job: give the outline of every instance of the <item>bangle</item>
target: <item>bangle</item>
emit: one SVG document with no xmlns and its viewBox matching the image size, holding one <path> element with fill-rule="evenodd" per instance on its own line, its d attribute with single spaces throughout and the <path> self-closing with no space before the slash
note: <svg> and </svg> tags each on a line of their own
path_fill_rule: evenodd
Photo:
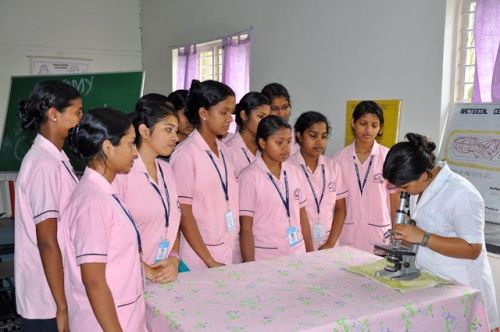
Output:
<svg viewBox="0 0 500 332">
<path fill-rule="evenodd" d="M 173 250 L 172 250 L 169 255 L 168 258 L 172 257 L 177 259 L 180 263 L 181 258 L 180 260 L 180 256 L 178 252 Z"/>
<path fill-rule="evenodd" d="M 421 242 L 420 245 L 424 247 L 427 247 L 428 245 L 429 240 L 431 235 L 431 233 L 427 232 L 425 232 Z"/>
</svg>

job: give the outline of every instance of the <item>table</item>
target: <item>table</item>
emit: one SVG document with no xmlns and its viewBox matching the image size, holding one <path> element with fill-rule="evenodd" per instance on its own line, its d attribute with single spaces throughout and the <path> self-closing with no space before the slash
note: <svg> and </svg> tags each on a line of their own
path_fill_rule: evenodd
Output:
<svg viewBox="0 0 500 332">
<path fill-rule="evenodd" d="M 362 276 L 345 271 L 342 267 L 370 262 L 381 258 L 349 247 L 338 247 L 333 249 L 262 261 L 235 265 L 195 272 L 182 273 L 176 282 L 165 284 L 148 283 L 146 287 L 146 320 L 150 331 L 368 331 L 489 331 L 485 310 L 480 292 L 458 284 L 430 288 L 403 294 Z"/>
</svg>

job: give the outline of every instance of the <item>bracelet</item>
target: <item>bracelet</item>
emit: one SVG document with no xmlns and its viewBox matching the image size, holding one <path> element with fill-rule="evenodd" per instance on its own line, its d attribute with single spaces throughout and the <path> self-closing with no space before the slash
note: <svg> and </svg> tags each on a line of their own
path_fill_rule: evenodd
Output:
<svg viewBox="0 0 500 332">
<path fill-rule="evenodd" d="M 420 245 L 424 247 L 427 247 L 428 245 L 429 239 L 431 235 L 431 233 L 427 232 L 425 232 L 421 242 Z"/>
<path fill-rule="evenodd" d="M 179 253 L 176 251 L 172 250 L 169 255 L 168 258 L 172 257 L 177 259 L 180 262 L 181 261 Z"/>
</svg>

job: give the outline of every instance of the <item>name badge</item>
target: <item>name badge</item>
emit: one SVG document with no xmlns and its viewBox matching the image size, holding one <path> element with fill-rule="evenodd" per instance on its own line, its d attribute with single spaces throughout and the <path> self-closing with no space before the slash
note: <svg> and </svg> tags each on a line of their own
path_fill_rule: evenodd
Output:
<svg viewBox="0 0 500 332">
<path fill-rule="evenodd" d="M 318 222 L 313 225 L 313 238 L 314 242 L 321 242 L 324 240 L 325 236 L 325 229 L 323 224 Z"/>
<path fill-rule="evenodd" d="M 165 239 L 163 240 L 161 240 L 158 247 L 157 253 L 155 257 L 155 264 L 158 263 L 166 258 L 167 256 L 168 251 L 169 247 L 169 241 Z"/>
<path fill-rule="evenodd" d="M 235 230 L 235 223 L 232 211 L 230 210 L 228 210 L 225 214 L 226 223 L 228 232 L 231 232 Z"/>
<path fill-rule="evenodd" d="M 297 228 L 294 226 L 289 226 L 287 229 L 287 234 L 289 246 L 292 247 L 296 245 L 299 241 L 298 237 Z"/>
</svg>

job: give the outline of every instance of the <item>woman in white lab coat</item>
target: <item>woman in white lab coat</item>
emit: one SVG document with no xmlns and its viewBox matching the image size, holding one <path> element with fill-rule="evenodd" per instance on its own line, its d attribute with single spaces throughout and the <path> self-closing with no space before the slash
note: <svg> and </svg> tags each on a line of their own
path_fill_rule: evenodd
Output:
<svg viewBox="0 0 500 332">
<path fill-rule="evenodd" d="M 487 311 L 490 329 L 500 328 L 491 269 L 487 257 L 484 238 L 484 202 L 479 192 L 468 180 L 450 170 L 445 162 L 437 162 L 433 152 L 436 145 L 423 136 L 409 132 L 406 136 L 408 141 L 398 143 L 391 148 L 384 163 L 383 176 L 391 183 L 412 195 L 410 205 L 411 218 L 416 221 L 416 226 L 405 224 L 394 225 L 395 238 L 420 245 L 417 257 L 417 266 L 445 278 L 451 279 L 481 291 Z"/>
</svg>

